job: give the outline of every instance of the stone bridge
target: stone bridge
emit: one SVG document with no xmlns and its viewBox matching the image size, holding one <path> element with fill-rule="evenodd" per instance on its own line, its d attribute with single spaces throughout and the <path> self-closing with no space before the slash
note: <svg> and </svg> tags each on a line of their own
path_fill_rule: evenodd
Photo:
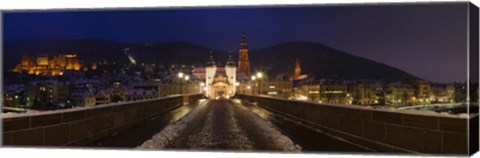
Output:
<svg viewBox="0 0 480 158">
<path fill-rule="evenodd" d="M 202 94 L 180 95 L 149 100 L 109 104 L 90 108 L 81 108 L 30 114 L 21 114 L 3 117 L 3 146 L 44 146 L 117 147 L 155 149 L 232 149 L 258 151 L 256 150 L 307 151 L 411 153 L 416 154 L 443 154 L 464 155 L 471 154 L 478 149 L 478 115 L 460 116 L 436 113 L 422 113 L 406 110 L 398 110 L 376 109 L 360 106 L 316 103 L 275 98 L 265 96 L 237 95 L 235 99 L 227 100 L 206 100 Z"/>
</svg>

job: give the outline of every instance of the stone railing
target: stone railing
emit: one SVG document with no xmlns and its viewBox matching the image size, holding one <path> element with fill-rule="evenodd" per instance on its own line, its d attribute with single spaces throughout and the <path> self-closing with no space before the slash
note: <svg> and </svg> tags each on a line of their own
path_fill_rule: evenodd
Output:
<svg viewBox="0 0 480 158">
<path fill-rule="evenodd" d="M 402 152 L 417 153 L 466 155 L 476 151 L 475 149 L 469 151 L 468 143 L 469 138 L 467 129 L 473 130 L 470 139 L 477 142 L 470 142 L 470 147 L 476 143 L 478 147 L 478 114 L 473 116 L 456 116 L 445 114 L 433 113 L 420 113 L 413 111 L 398 111 L 382 109 L 375 109 L 354 105 L 325 104 L 275 98 L 264 96 L 236 95 L 244 101 L 256 102 L 258 106 L 293 119 L 300 121 L 304 124 L 317 128 L 325 132 L 345 139 L 353 143 L 381 152 Z M 468 126 L 470 121 L 470 129 Z"/>
<path fill-rule="evenodd" d="M 147 100 L 118 103 L 106 104 L 91 108 L 81 108 L 62 110 L 51 111 L 29 114 L 21 114 L 8 116 L 2 116 L 3 126 L 3 146 L 45 146 L 86 145 L 120 130 L 127 128 L 154 116 L 161 115 L 180 106 L 185 102 L 193 102 L 201 98 L 201 94 L 190 94 L 185 97 L 189 99 L 186 101 L 184 96 L 179 95 Z"/>
</svg>

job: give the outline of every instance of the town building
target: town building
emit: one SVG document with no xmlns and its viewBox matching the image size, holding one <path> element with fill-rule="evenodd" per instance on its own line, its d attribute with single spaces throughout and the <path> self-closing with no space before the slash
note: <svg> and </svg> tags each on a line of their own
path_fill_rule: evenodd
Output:
<svg viewBox="0 0 480 158">
<path fill-rule="evenodd" d="M 186 72 L 177 72 L 175 73 L 171 73 L 167 75 L 161 79 L 160 88 L 160 96 L 167 96 L 172 95 L 183 94 L 202 93 L 203 91 L 205 78 L 202 79 L 197 77 L 195 74 L 191 75 L 190 74 L 186 74 Z M 204 72 L 205 68 L 200 68 L 204 71 L 196 69 L 192 70 L 192 72 L 197 71 L 199 71 Z M 203 76 L 205 76 L 205 73 L 203 73 Z"/>
<path fill-rule="evenodd" d="M 294 89 L 295 94 L 294 97 L 295 99 L 300 100 L 310 101 L 317 102 L 321 102 L 321 98 L 320 93 L 321 89 L 320 88 L 320 80 L 316 80 L 315 78 L 308 78 L 304 80 L 299 80 L 293 81 L 297 83 Z"/>
<path fill-rule="evenodd" d="M 26 104 L 39 106 L 42 105 L 52 104 L 58 101 L 59 101 L 58 92 L 58 87 L 59 85 L 57 80 L 42 80 L 40 81 L 33 81 L 27 84 L 25 88 L 25 96 L 28 98 L 32 98 L 32 101 L 31 101 Z"/>
<path fill-rule="evenodd" d="M 137 82 L 130 85 L 127 89 L 127 93 L 125 96 L 127 101 L 133 101 L 138 100 L 151 99 L 160 97 L 160 84 L 159 82 L 151 81 L 144 81 L 140 82 Z"/>
<path fill-rule="evenodd" d="M 126 96 L 128 92 L 128 89 L 125 87 L 121 85 L 115 85 L 108 89 L 107 88 L 107 92 L 110 94 L 111 98 L 111 102 L 119 102 L 126 101 Z"/>
<path fill-rule="evenodd" d="M 432 101 L 434 103 L 454 103 L 455 99 L 455 86 L 452 84 L 435 84 L 437 85 L 432 85 L 432 91 L 434 98 Z"/>
<path fill-rule="evenodd" d="M 375 92 L 373 87 L 371 87 L 371 84 L 367 82 L 358 81 L 356 84 L 352 85 L 351 89 L 351 93 L 353 98 L 353 100 L 352 104 L 361 105 L 371 105 L 376 104 L 378 103 L 378 99 L 376 102 L 375 96 Z"/>
<path fill-rule="evenodd" d="M 96 97 L 92 91 L 92 90 L 86 87 L 80 87 L 72 90 L 71 96 L 72 100 L 74 106 L 91 107 L 94 107 L 96 104 Z"/>
<path fill-rule="evenodd" d="M 342 80 L 334 79 L 325 79 L 327 80 L 322 80 L 320 83 L 320 92 L 321 102 L 324 103 L 346 104 L 352 104 L 352 99 L 351 94 L 348 93 L 347 85 L 346 81 Z"/>
<path fill-rule="evenodd" d="M 293 93 L 293 84 L 291 81 L 285 80 L 270 80 L 266 78 L 267 79 L 259 79 L 252 81 L 251 85 L 253 85 L 252 87 L 258 94 L 265 95 L 274 96 L 272 97 L 288 98 L 292 97 Z"/>
<path fill-rule="evenodd" d="M 3 105 L 4 106 L 10 106 L 17 107 L 26 105 L 25 101 L 30 100 L 30 98 L 27 99 L 24 95 L 25 86 L 22 84 L 7 84 L 9 85 L 5 85 L 3 93 L 4 94 Z"/>
<path fill-rule="evenodd" d="M 109 95 L 106 91 L 102 90 L 99 90 L 101 91 L 98 91 L 95 97 L 96 97 L 95 100 L 96 98 L 95 102 L 96 102 L 95 104 L 97 105 L 110 103 L 111 101 L 111 100 L 110 93 Z"/>
<path fill-rule="evenodd" d="M 428 81 L 418 80 L 414 82 L 413 85 L 415 89 L 416 102 L 419 104 L 430 104 L 434 99 L 434 98 L 430 83 Z"/>
<path fill-rule="evenodd" d="M 385 105 L 396 106 L 404 106 L 415 105 L 417 99 L 415 96 L 415 91 L 414 87 L 408 84 L 399 82 L 391 82 L 393 83 L 388 83 L 385 87 Z"/>
</svg>

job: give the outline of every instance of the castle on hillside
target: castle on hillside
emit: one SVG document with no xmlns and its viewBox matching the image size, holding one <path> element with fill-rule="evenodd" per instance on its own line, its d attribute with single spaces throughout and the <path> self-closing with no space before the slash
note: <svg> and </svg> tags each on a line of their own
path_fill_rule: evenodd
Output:
<svg viewBox="0 0 480 158">
<path fill-rule="evenodd" d="M 48 54 L 41 54 L 34 58 L 24 54 L 22 57 L 21 63 L 15 66 L 12 70 L 13 72 L 22 73 L 26 73 L 32 75 L 52 75 L 50 76 L 62 75 L 66 71 L 87 71 L 88 67 L 85 65 L 78 59 L 76 54 L 61 54 L 57 55 L 52 58 L 49 58 Z M 97 64 L 93 63 L 91 68 L 96 70 Z"/>
</svg>

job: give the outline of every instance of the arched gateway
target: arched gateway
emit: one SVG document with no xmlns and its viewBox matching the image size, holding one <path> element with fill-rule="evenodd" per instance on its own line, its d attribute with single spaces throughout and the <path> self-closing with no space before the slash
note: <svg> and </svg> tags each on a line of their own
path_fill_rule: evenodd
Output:
<svg viewBox="0 0 480 158">
<path fill-rule="evenodd" d="M 237 69 L 236 63 L 232 59 L 232 55 L 229 51 L 229 57 L 224 67 L 219 66 L 214 60 L 212 52 L 210 52 L 210 58 L 205 67 L 199 67 L 192 70 L 193 75 L 201 79 L 205 79 L 204 88 L 204 93 L 206 97 L 211 99 L 230 98 L 234 96 L 236 92 L 236 87 L 238 84 L 237 79 L 244 81 L 249 79 L 250 68 L 250 64 L 248 58 L 248 52 L 246 40 L 246 37 L 243 33 L 239 52 L 239 68 Z"/>
<path fill-rule="evenodd" d="M 225 67 L 218 67 L 213 58 L 212 52 L 210 55 L 210 59 L 205 68 L 205 84 L 206 82 L 205 96 L 211 99 L 219 99 L 224 98 L 228 99 L 234 96 L 236 91 L 236 69 L 235 62 L 231 59 L 231 52 L 227 61 Z"/>
</svg>

